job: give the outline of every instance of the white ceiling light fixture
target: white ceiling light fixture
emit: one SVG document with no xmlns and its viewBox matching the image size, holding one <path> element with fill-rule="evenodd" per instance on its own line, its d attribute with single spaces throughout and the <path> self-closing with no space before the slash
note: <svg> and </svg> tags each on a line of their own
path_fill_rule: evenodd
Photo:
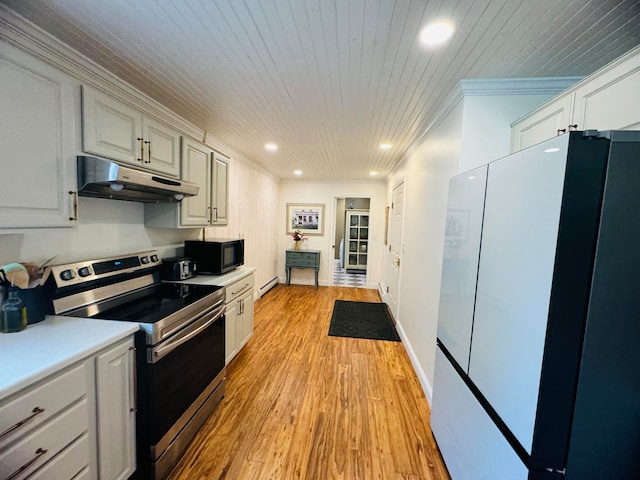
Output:
<svg viewBox="0 0 640 480">
<path fill-rule="evenodd" d="M 382 150 L 388 150 L 392 148 L 392 144 L 387 143 L 383 143 L 378 147 Z"/>
<path fill-rule="evenodd" d="M 294 175 L 299 176 L 301 176 L 303 172 L 300 170 L 296 170 L 292 173 L 294 173 Z"/>
<path fill-rule="evenodd" d="M 369 174 L 371 176 L 377 176 L 378 174 L 378 172 L 376 171 L 370 171 Z"/>
<path fill-rule="evenodd" d="M 279 150 L 277 144 L 272 143 L 268 143 L 266 144 L 265 145 L 265 149 L 272 152 Z"/>
<path fill-rule="evenodd" d="M 429 25 L 422 30 L 419 37 L 422 45 L 430 47 L 431 46 L 435 46 L 443 43 L 449 39 L 453 35 L 454 28 L 452 23 L 445 21 L 439 21 Z"/>
</svg>

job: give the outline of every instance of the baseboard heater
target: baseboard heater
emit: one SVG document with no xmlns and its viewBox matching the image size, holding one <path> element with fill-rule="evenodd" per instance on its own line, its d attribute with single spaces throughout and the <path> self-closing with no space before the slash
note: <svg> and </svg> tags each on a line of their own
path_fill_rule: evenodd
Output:
<svg viewBox="0 0 640 480">
<path fill-rule="evenodd" d="M 262 297 L 264 294 L 274 286 L 279 283 L 279 279 L 278 276 L 275 276 L 263 285 L 258 289 L 258 298 Z"/>
</svg>

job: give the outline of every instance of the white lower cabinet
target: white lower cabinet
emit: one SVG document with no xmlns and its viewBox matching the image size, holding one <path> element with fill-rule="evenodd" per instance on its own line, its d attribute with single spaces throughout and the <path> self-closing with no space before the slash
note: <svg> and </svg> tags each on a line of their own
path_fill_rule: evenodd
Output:
<svg viewBox="0 0 640 480">
<path fill-rule="evenodd" d="M 250 289 L 241 296 L 238 301 L 240 312 L 238 316 L 238 344 L 240 349 L 245 345 L 253 333 L 253 322 L 254 312 L 253 289 Z"/>
<path fill-rule="evenodd" d="M 253 333 L 254 302 L 253 297 L 254 275 L 252 272 L 247 275 L 226 286 L 226 317 L 225 360 L 226 365 L 230 362 L 247 342 Z"/>
<path fill-rule="evenodd" d="M 238 334 L 237 302 L 233 301 L 231 304 L 227 304 L 225 316 L 225 364 L 229 364 L 239 351 L 237 338 Z"/>
<path fill-rule="evenodd" d="M 0 478 L 16 480 L 27 479 L 62 479 L 81 478 L 107 480 L 126 479 L 135 471 L 135 433 L 133 368 L 134 364 L 133 338 L 127 338 L 107 347 L 96 355 L 84 359 L 0 402 Z"/>
<path fill-rule="evenodd" d="M 96 363 L 97 419 L 97 427 L 99 454 L 98 465 L 99 479 L 127 479 L 135 470 L 135 388 L 133 380 L 133 374 L 135 366 L 133 341 L 130 339 L 117 345 L 97 356 Z"/>
</svg>

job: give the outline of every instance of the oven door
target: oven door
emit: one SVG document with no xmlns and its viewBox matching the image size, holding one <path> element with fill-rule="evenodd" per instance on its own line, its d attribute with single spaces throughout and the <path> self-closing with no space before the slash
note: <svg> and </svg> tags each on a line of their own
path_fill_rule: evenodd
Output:
<svg viewBox="0 0 640 480">
<path fill-rule="evenodd" d="M 220 399 L 224 391 L 225 351 L 225 306 L 221 305 L 199 316 L 174 335 L 154 346 L 146 346 L 146 358 L 139 357 L 139 393 L 140 397 L 139 430 L 146 445 L 139 446 L 150 455 L 151 469 L 156 471 L 152 478 L 164 478 L 164 470 L 173 466 L 173 459 L 181 455 L 200 425 L 193 426 L 195 417 L 204 422 L 206 416 L 200 411 L 206 408 L 209 413 Z M 165 453 L 171 458 L 160 460 Z"/>
</svg>

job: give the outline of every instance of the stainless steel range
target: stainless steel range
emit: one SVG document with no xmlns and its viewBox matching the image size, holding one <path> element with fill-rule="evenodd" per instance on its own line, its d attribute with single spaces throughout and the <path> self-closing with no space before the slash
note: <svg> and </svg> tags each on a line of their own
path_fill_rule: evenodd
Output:
<svg viewBox="0 0 640 480">
<path fill-rule="evenodd" d="M 127 255 L 54 266 L 48 281 L 53 288 L 53 306 L 55 314 L 62 315 L 133 322 L 139 323 L 141 330 L 136 338 L 137 358 L 137 478 L 161 479 L 167 476 L 184 452 L 193 437 L 224 395 L 225 371 L 225 294 L 224 287 L 171 283 L 161 283 L 160 278 L 161 261 L 156 250 Z"/>
</svg>

